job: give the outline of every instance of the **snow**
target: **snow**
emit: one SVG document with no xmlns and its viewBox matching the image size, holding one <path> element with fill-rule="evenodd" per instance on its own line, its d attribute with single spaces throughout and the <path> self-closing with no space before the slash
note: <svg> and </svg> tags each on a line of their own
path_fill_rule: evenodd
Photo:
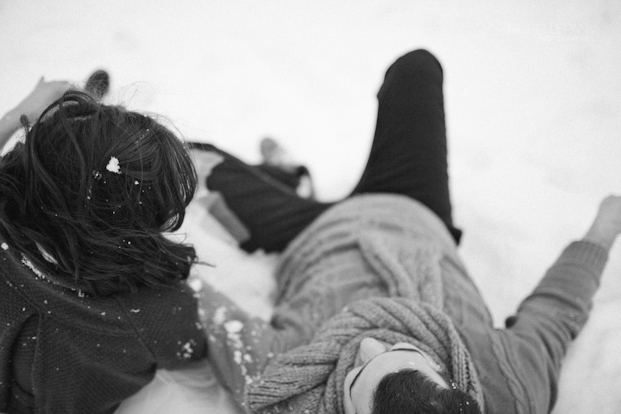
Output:
<svg viewBox="0 0 621 414">
<path fill-rule="evenodd" d="M 244 326 L 243 323 L 237 320 L 230 320 L 224 323 L 224 327 L 230 337 L 237 337 L 237 336 L 242 330 Z"/>
<path fill-rule="evenodd" d="M 379 2 L 363 0 L 289 2 L 285 0 L 247 1 L 134 0 L 40 2 L 35 0 L 0 0 L 0 113 L 6 112 L 34 87 L 40 76 L 82 82 L 96 68 L 106 68 L 112 75 L 111 103 L 122 103 L 146 113 L 159 114 L 187 139 L 212 142 L 249 162 L 259 161 L 258 141 L 267 134 L 279 140 L 312 171 L 319 197 L 326 200 L 340 198 L 353 188 L 367 158 L 375 123 L 376 93 L 388 64 L 406 51 L 421 47 L 430 49 L 443 63 L 451 182 L 455 220 L 465 231 L 460 253 L 487 301 L 499 326 L 531 290 L 568 241 L 582 237 L 602 198 L 609 193 L 621 193 L 621 113 L 621 3 L 612 0 L 524 1 L 443 2 L 394 0 Z M 563 369 L 555 414 L 621 412 L 621 241 L 613 249 L 589 323 L 570 350 Z M 190 207 L 184 229 L 205 260 L 216 267 L 202 267 L 211 282 L 245 309 L 263 317 L 270 317 L 273 257 L 261 254 L 247 255 L 235 248 L 232 238 L 202 208 L 203 192 Z M 224 393 L 209 371 L 194 369 L 195 379 L 160 370 L 155 381 L 121 409 L 121 413 L 166 412 L 175 396 L 201 402 L 202 412 L 234 413 L 229 395 Z M 168 412 L 199 412 L 189 403 Z"/>
<path fill-rule="evenodd" d="M 222 307 L 217 308 L 212 319 L 212 321 L 215 326 L 219 326 L 223 324 L 224 320 L 225 320 L 226 308 L 222 306 Z"/>
<path fill-rule="evenodd" d="M 112 156 L 109 162 L 106 167 L 107 170 L 114 173 L 118 174 L 122 173 L 120 171 L 119 161 L 116 157 Z"/>
</svg>

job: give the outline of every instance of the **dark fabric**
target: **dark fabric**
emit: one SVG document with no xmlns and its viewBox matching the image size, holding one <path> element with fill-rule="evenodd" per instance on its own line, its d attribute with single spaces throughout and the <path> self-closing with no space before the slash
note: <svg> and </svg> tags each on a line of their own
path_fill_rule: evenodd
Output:
<svg viewBox="0 0 621 414">
<path fill-rule="evenodd" d="M 456 241 L 460 241 L 461 231 L 453 226 L 449 187 L 447 159 L 447 145 L 443 93 L 443 72 L 440 64 L 432 54 L 424 50 L 417 50 L 401 57 L 387 70 L 383 84 L 378 93 L 378 113 L 375 133 L 368 161 L 362 176 L 352 194 L 369 193 L 392 193 L 408 196 L 419 201 L 432 210 L 446 225 Z"/>
<path fill-rule="evenodd" d="M 261 171 L 294 191 L 297 189 L 301 182 L 302 177 L 309 175 L 307 167 L 301 166 L 296 167 L 289 170 L 276 166 L 263 163 L 255 166 Z"/>
<path fill-rule="evenodd" d="M 210 191 L 221 193 L 230 209 L 240 220 L 248 230 L 251 236 L 249 240 L 239 245 L 245 250 L 251 252 L 259 248 L 269 252 L 284 250 L 288 243 L 322 213 L 333 204 L 325 203 L 299 197 L 294 190 L 253 166 L 247 164 L 233 156 L 209 144 L 191 144 L 192 148 L 216 152 L 222 155 L 224 160 L 213 168 L 207 179 L 207 186 Z"/>
<path fill-rule="evenodd" d="M 206 341 L 198 320 L 196 303 L 189 288 L 183 284 L 168 288 L 154 289 L 142 288 L 137 293 L 95 298 L 53 283 L 43 273 L 32 270 L 32 264 L 19 253 L 2 242 L 0 253 L 0 371 L 0 412 L 15 413 L 112 413 L 120 403 L 150 382 L 157 368 L 175 369 L 184 366 L 188 361 L 203 358 L 206 354 Z"/>
<path fill-rule="evenodd" d="M 378 94 L 379 107 L 375 134 L 367 165 L 358 184 L 351 195 L 366 193 L 391 193 L 409 196 L 421 202 L 433 211 L 445 224 L 456 242 L 460 243 L 461 231 L 453 226 L 447 167 L 447 146 L 442 85 L 443 75 L 441 65 L 432 54 L 424 50 L 416 50 L 401 57 L 388 69 L 384 82 Z M 324 203 L 300 198 L 292 191 L 258 169 L 247 165 L 229 154 L 205 144 L 203 148 L 221 153 L 226 159 L 214 168 L 207 180 L 208 190 L 221 192 L 229 207 L 250 231 L 251 239 L 240 246 L 249 252 L 261 247 L 267 251 L 282 251 L 291 240 L 334 203 Z"/>
</svg>

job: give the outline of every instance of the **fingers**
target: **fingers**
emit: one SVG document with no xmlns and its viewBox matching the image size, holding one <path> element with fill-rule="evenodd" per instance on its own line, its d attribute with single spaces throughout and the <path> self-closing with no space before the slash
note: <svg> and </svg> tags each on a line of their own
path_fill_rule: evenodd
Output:
<svg viewBox="0 0 621 414">
<path fill-rule="evenodd" d="M 386 351 L 386 347 L 380 342 L 373 338 L 368 337 L 362 340 L 359 347 L 359 356 L 363 362 L 361 363 L 366 363 L 380 354 Z"/>
<path fill-rule="evenodd" d="M 68 90 L 73 88 L 74 89 L 75 89 L 74 85 L 71 83 L 67 81 L 52 81 L 44 83 L 47 85 L 58 94 L 58 98 Z"/>
<path fill-rule="evenodd" d="M 600 204 L 595 218 L 591 226 L 585 235 L 583 239 L 601 246 L 608 250 L 612 247 L 616 239 L 621 232 L 621 196 L 613 195 L 609 195 L 602 200 Z"/>
<path fill-rule="evenodd" d="M 31 93 L 20 102 L 14 110 L 18 113 L 25 115 L 28 119 L 33 120 L 38 119 L 40 115 L 46 107 L 61 97 L 68 90 L 73 87 L 71 83 L 67 81 L 46 81 L 44 76 L 41 76 Z"/>
<path fill-rule="evenodd" d="M 616 215 L 621 215 L 621 196 L 613 195 L 609 195 L 601 202 L 600 207 L 600 211 L 608 214 L 614 217 Z"/>
</svg>

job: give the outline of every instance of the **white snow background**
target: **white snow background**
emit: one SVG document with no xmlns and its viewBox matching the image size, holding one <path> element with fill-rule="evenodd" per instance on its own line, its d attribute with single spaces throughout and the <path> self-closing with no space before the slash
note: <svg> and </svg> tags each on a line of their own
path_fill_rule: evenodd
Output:
<svg viewBox="0 0 621 414">
<path fill-rule="evenodd" d="M 259 162 L 258 143 L 261 136 L 272 135 L 311 170 L 321 199 L 332 200 L 346 195 L 356 183 L 367 157 L 375 124 L 376 94 L 388 65 L 404 52 L 421 47 L 434 52 L 444 67 L 451 184 L 455 221 L 465 231 L 460 253 L 484 295 L 499 327 L 536 283 L 567 243 L 584 235 L 604 195 L 621 192 L 621 3 L 615 0 L 434 1 L 292 0 L 169 0 L 0 0 L 0 113 L 6 112 L 29 92 L 42 74 L 48 79 L 69 79 L 82 84 L 93 70 L 104 67 L 112 75 L 112 92 L 106 101 L 166 117 L 186 139 L 212 142 L 249 162 Z M 563 371 L 555 414 L 621 413 L 621 241 L 613 249 L 589 323 L 570 350 Z M 272 257 L 245 255 L 229 243 L 226 234 L 206 214 L 198 199 L 191 209 L 185 228 L 203 258 L 217 265 L 205 276 L 252 310 L 268 316 Z M 234 412 L 229 399 L 208 370 L 197 369 L 196 383 L 182 381 L 172 373 L 161 370 L 153 384 L 121 408 L 122 413 Z"/>
</svg>

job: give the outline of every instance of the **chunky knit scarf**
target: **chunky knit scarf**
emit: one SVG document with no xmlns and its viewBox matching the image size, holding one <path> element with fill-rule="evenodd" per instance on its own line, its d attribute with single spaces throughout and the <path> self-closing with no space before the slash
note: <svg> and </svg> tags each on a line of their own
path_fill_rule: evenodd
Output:
<svg viewBox="0 0 621 414">
<path fill-rule="evenodd" d="M 341 233 L 348 227 L 356 236 L 362 257 L 377 276 L 383 280 L 391 297 L 357 301 L 324 323 L 310 343 L 287 352 L 272 361 L 257 380 L 246 386 L 245 406 L 253 413 L 343 413 L 343 388 L 346 375 L 353 368 L 360 342 L 368 336 L 389 343 L 406 342 L 417 346 L 431 356 L 452 379 L 454 386 L 468 393 L 483 407 L 482 391 L 472 360 L 451 321 L 442 311 L 442 293 L 440 266 L 440 247 L 432 243 L 401 237 L 408 228 L 400 229 L 397 234 L 378 229 L 376 225 L 368 226 L 369 209 L 386 213 L 386 204 L 396 204 L 385 196 L 367 202 L 356 201 L 330 211 L 316 222 L 296 243 L 295 254 L 301 257 L 309 257 L 305 247 L 314 251 L 318 245 L 331 246 L 326 241 L 334 240 L 335 231 Z M 401 215 L 408 205 L 402 200 L 397 200 L 395 212 Z M 351 221 L 353 206 L 356 210 L 357 220 Z M 396 222 L 403 222 L 404 217 L 395 217 Z"/>
</svg>

